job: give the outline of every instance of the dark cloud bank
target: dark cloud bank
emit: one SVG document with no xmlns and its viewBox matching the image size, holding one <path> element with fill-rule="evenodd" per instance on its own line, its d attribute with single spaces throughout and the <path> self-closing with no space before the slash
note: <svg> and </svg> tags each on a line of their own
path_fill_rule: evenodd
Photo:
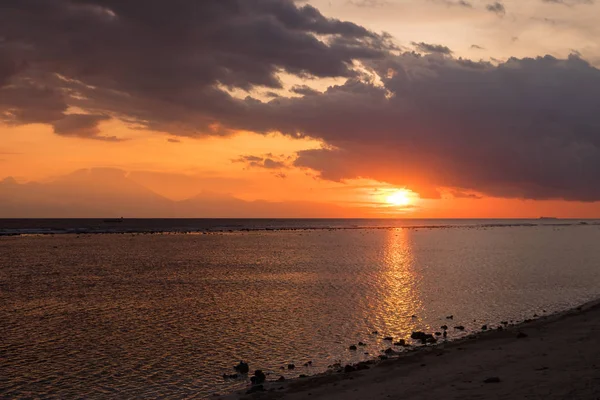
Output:
<svg viewBox="0 0 600 400">
<path fill-rule="evenodd" d="M 498 65 L 453 58 L 449 48 L 419 43 L 418 50 L 432 54 L 398 53 L 389 37 L 348 22 L 325 18 L 316 8 L 286 0 L 123 1 L 0 0 L 0 116 L 9 124 L 45 123 L 52 125 L 56 134 L 110 140 L 96 127 L 110 117 L 179 136 L 224 135 L 237 128 L 262 132 L 280 131 L 293 137 L 308 136 L 323 139 L 328 148 L 301 152 L 294 164 L 318 171 L 323 178 L 336 180 L 367 177 L 413 188 L 425 196 L 436 196 L 436 186 L 478 192 L 493 196 L 593 201 L 600 200 L 600 71 L 575 55 L 563 60 L 548 57 L 512 59 Z M 302 97 L 275 97 L 267 103 L 250 97 L 242 100 L 231 97 L 223 88 L 250 90 L 257 87 L 275 89 L 283 87 L 277 75 L 281 71 L 307 78 L 344 77 L 347 83 L 318 92 L 301 85 L 291 90 Z M 357 61 L 380 77 L 380 82 L 353 67 Z M 497 5 L 492 12 L 503 13 Z"/>
</svg>

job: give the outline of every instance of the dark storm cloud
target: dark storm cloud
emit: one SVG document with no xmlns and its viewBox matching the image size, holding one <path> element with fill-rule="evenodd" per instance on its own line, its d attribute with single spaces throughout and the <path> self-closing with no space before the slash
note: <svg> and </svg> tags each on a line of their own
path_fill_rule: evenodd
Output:
<svg viewBox="0 0 600 400">
<path fill-rule="evenodd" d="M 426 53 L 436 53 L 449 55 L 453 53 L 452 52 L 451 49 L 446 46 L 434 44 L 430 44 L 422 42 L 418 43 L 414 42 L 411 43 L 418 51 Z"/>
<path fill-rule="evenodd" d="M 119 139 L 113 136 L 107 136 L 101 135 L 98 125 L 100 122 L 108 120 L 109 116 L 103 115 L 77 114 L 69 114 L 52 123 L 55 134 L 66 136 L 71 136 L 83 138 L 90 138 L 109 141 L 118 141 Z"/>
<path fill-rule="evenodd" d="M 538 199 L 561 198 L 571 200 L 600 201 L 600 118 L 595 101 L 600 95 L 600 71 L 575 55 L 563 61 L 549 56 L 532 59 L 512 59 L 498 65 L 451 58 L 435 54 L 424 56 L 408 53 L 375 64 L 384 85 L 352 79 L 342 85 L 331 87 L 322 94 L 302 98 L 273 100 L 267 104 L 253 105 L 246 123 L 257 131 L 278 130 L 294 136 L 305 134 L 323 140 L 331 147 L 300 152 L 294 165 L 318 171 L 323 179 L 340 180 L 365 177 L 411 188 L 426 196 L 437 197 L 436 187 L 447 187 L 466 192 L 478 192 L 493 196 Z"/>
<path fill-rule="evenodd" d="M 486 6 L 486 10 L 490 12 L 494 13 L 499 16 L 502 17 L 506 14 L 506 10 L 504 5 L 502 3 L 498 2 L 494 2 L 494 3 L 489 4 Z"/>
<path fill-rule="evenodd" d="M 276 170 L 294 165 L 315 170 L 325 179 L 338 180 L 365 177 L 412 189 L 427 197 L 439 196 L 436 187 L 450 188 L 457 193 L 481 193 L 493 196 L 538 199 L 600 200 L 600 118 L 596 104 L 600 94 L 600 71 L 578 57 L 561 60 L 549 57 L 510 60 L 496 64 L 453 58 L 447 48 L 423 56 L 413 53 L 396 55 L 387 35 L 378 35 L 356 24 L 327 18 L 310 5 L 298 5 L 290 0 L 127 1 L 123 0 L 0 0 L 0 119 L 9 124 L 44 123 L 54 127 L 57 134 L 105 140 L 117 140 L 99 133 L 98 124 L 110 117 L 177 136 L 224 135 L 239 129 L 264 133 L 278 131 L 295 138 L 309 136 L 324 141 L 324 149 L 300 151 L 295 161 L 270 155 L 240 157 L 239 161 L 249 166 Z M 265 103 L 250 96 L 242 100 L 233 97 L 223 88 L 273 90 L 283 88 L 277 74 L 281 71 L 307 78 L 346 77 L 346 83 L 330 87 L 322 93 L 295 88 L 303 97 L 276 97 Z M 357 60 L 381 79 L 376 79 L 353 65 Z M 490 10 L 500 15 L 505 11 L 501 3 L 493 3 Z"/>
<path fill-rule="evenodd" d="M 352 66 L 353 60 L 381 58 L 390 47 L 389 36 L 376 34 L 354 23 L 327 18 L 311 5 L 298 6 L 290 0 L 229 0 L 177 1 L 155 0 L 0 0 L 0 116 L 6 122 L 14 124 L 35 123 L 54 123 L 64 118 L 68 106 L 83 108 L 93 114 L 101 114 L 132 121 L 152 129 L 186 135 L 227 134 L 214 125 L 244 104 L 226 93 L 221 87 L 249 90 L 257 86 L 281 88 L 277 74 L 282 71 L 306 77 L 352 77 L 357 75 Z M 93 138 L 102 138 L 96 135 L 86 135 Z"/>
</svg>

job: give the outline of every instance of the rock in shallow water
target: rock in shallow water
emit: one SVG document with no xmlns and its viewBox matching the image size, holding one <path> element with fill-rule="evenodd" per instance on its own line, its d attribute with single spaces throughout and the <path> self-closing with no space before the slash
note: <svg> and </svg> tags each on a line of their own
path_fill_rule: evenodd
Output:
<svg viewBox="0 0 600 400">
<path fill-rule="evenodd" d="M 245 374 L 247 374 L 249 371 L 249 364 L 242 361 L 240 361 L 240 362 L 238 365 L 234 366 L 234 369 L 240 373 Z"/>
<path fill-rule="evenodd" d="M 262 370 L 256 370 L 253 377 L 251 377 L 251 380 L 252 384 L 260 384 L 265 382 L 266 378 L 266 376 Z"/>
</svg>

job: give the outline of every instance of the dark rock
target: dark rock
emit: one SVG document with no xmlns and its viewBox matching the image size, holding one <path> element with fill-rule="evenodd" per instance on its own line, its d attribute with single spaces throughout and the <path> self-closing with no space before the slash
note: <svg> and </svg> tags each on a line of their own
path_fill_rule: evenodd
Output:
<svg viewBox="0 0 600 400">
<path fill-rule="evenodd" d="M 284 376 L 280 376 L 277 380 L 278 381 L 285 381 L 285 377 Z"/>
<path fill-rule="evenodd" d="M 312 365 L 312 361 L 310 359 L 307 363 L 308 365 Z"/>
<path fill-rule="evenodd" d="M 440 328 L 443 330 L 447 330 L 448 328 L 448 326 L 446 325 L 442 325 Z"/>
<path fill-rule="evenodd" d="M 261 384 L 265 382 L 266 378 L 266 376 L 262 370 L 257 370 L 254 372 L 254 376 L 251 377 L 251 380 L 252 384 Z"/>
<path fill-rule="evenodd" d="M 538 314 L 534 314 L 533 317 L 536 318 L 538 317 Z"/>
<path fill-rule="evenodd" d="M 501 324 L 506 325 L 508 325 L 509 322 L 507 321 L 501 321 Z"/>
<path fill-rule="evenodd" d="M 384 353 L 388 355 L 394 354 L 395 352 L 392 348 L 388 348 L 384 350 Z"/>
<path fill-rule="evenodd" d="M 411 318 L 417 318 L 417 316 L 416 315 L 412 315 Z"/>
<path fill-rule="evenodd" d="M 304 367 L 308 367 L 310 365 L 308 363 L 304 363 L 303 365 Z"/>
<path fill-rule="evenodd" d="M 359 341 L 358 346 L 365 346 L 367 345 L 363 342 L 360 342 Z"/>
<path fill-rule="evenodd" d="M 247 374 L 249 371 L 249 364 L 242 361 L 240 361 L 240 362 L 238 365 L 234 366 L 234 369 L 240 373 L 245 374 Z"/>
<path fill-rule="evenodd" d="M 483 325 L 481 328 L 482 331 L 485 331 L 489 328 L 488 327 L 487 325 Z"/>
<path fill-rule="evenodd" d="M 438 340 L 434 337 L 432 336 L 425 339 L 425 343 L 430 343 L 430 344 L 438 342 L 436 341 Z"/>
<path fill-rule="evenodd" d="M 460 325 L 458 326 L 453 327 L 457 330 L 464 331 L 465 327 L 464 329 L 464 326 Z"/>
<path fill-rule="evenodd" d="M 400 339 L 398 342 L 392 343 L 396 346 L 406 346 L 406 341 L 404 339 Z"/>
<path fill-rule="evenodd" d="M 238 374 L 223 374 L 223 378 L 226 379 L 236 379 L 238 378 Z"/>
<path fill-rule="evenodd" d="M 388 356 L 384 355 L 380 355 L 377 357 L 381 360 L 387 360 L 388 358 Z"/>
<path fill-rule="evenodd" d="M 447 338 L 447 331 L 444 331 L 443 333 L 443 337 L 446 338 Z"/>
<path fill-rule="evenodd" d="M 504 329 L 502 328 L 504 327 L 501 326 L 497 327 L 498 332 L 499 331 L 502 331 Z"/>
<path fill-rule="evenodd" d="M 378 331 L 373 331 L 372 333 L 373 335 L 377 335 L 378 333 Z"/>
<path fill-rule="evenodd" d="M 351 345 L 350 347 L 349 345 L 349 350 L 357 350 L 357 346 L 355 345 Z"/>
<path fill-rule="evenodd" d="M 449 315 L 451 316 L 447 316 L 446 319 L 453 319 L 453 315 Z"/>
<path fill-rule="evenodd" d="M 517 337 L 518 339 L 522 338 L 526 338 L 529 336 L 526 333 L 522 332 L 518 332 Z"/>
<path fill-rule="evenodd" d="M 384 337 L 383 341 L 384 340 L 389 341 L 393 341 L 393 337 L 387 336 L 389 337 Z"/>
<path fill-rule="evenodd" d="M 247 392 L 246 390 L 246 394 L 250 394 L 258 392 L 264 392 L 265 390 L 264 386 L 262 385 L 253 385 Z"/>
<path fill-rule="evenodd" d="M 498 377 L 489 377 L 482 382 L 487 383 L 497 383 L 501 382 L 500 378 Z"/>
<path fill-rule="evenodd" d="M 419 331 L 411 333 L 411 337 L 412 339 L 419 340 L 424 344 L 431 340 L 435 341 L 435 339 L 433 335 L 429 334 Z"/>
<path fill-rule="evenodd" d="M 305 374 L 301 374 L 300 373 L 299 378 L 305 378 L 309 376 Z"/>
<path fill-rule="evenodd" d="M 344 373 L 348 373 L 356 371 L 356 368 L 353 366 L 349 364 L 344 367 Z"/>
<path fill-rule="evenodd" d="M 440 332 L 435 332 L 435 334 L 434 332 L 435 336 L 440 336 L 443 334 Z"/>
<path fill-rule="evenodd" d="M 290 370 L 295 369 L 295 365 L 290 363 L 290 364 L 287 365 L 288 370 Z"/>
</svg>

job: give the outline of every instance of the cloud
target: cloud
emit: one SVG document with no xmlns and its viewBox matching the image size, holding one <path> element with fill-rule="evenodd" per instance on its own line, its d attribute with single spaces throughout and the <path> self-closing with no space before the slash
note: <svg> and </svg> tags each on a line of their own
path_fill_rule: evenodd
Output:
<svg viewBox="0 0 600 400">
<path fill-rule="evenodd" d="M 250 0 L 186 1 L 149 0 L 144 2 L 108 0 L 90 0 L 78 2 L 64 0 L 44 1 L 13 1 L 0 15 L 2 40 L 0 63 L 0 112 L 5 123 L 17 124 L 38 123 L 53 124 L 65 117 L 68 107 L 76 107 L 90 114 L 100 114 L 133 122 L 149 129 L 187 136 L 227 134 L 227 130 L 216 127 L 220 121 L 244 106 L 243 101 L 234 98 L 223 89 L 251 90 L 257 87 L 280 89 L 282 84 L 278 76 L 282 72 L 303 77 L 323 78 L 356 76 L 354 61 L 382 58 L 392 46 L 389 36 L 375 33 L 357 24 L 325 17 L 310 4 L 298 5 L 290 0 Z M 80 137 L 101 138 L 97 135 L 84 134 Z"/>
<path fill-rule="evenodd" d="M 542 0 L 544 3 L 555 4 L 563 5 L 571 7 L 573 6 L 585 4 L 588 5 L 594 4 L 594 0 Z"/>
<path fill-rule="evenodd" d="M 485 48 L 481 46 L 474 44 L 469 47 L 472 49 L 481 50 L 485 50 Z"/>
<path fill-rule="evenodd" d="M 70 136 L 84 138 L 89 138 L 108 141 L 117 141 L 121 140 L 114 136 L 109 136 L 101 135 L 98 124 L 111 118 L 105 115 L 75 114 L 69 114 L 52 123 L 54 132 L 55 133 L 62 136 Z"/>
<path fill-rule="evenodd" d="M 495 2 L 490 4 L 486 5 L 486 9 L 490 12 L 494 13 L 500 17 L 502 17 L 506 14 L 506 10 L 504 5 L 499 2 Z"/>
<path fill-rule="evenodd" d="M 305 96 L 316 95 L 314 94 L 319 94 L 320 92 L 314 89 L 313 89 L 306 85 L 294 85 L 290 90 L 290 92 L 301 95 Z"/>
<path fill-rule="evenodd" d="M 414 42 L 411 43 L 418 51 L 426 53 L 436 53 L 449 55 L 453 53 L 452 52 L 448 47 L 442 45 L 430 44 L 422 42 L 418 43 Z"/>
<path fill-rule="evenodd" d="M 327 18 L 309 4 L 299 5 L 290 0 L 148 1 L 141 8 L 138 2 L 103 0 L 38 2 L 27 0 L 14 2 L 0 14 L 3 41 L 0 50 L 0 116 L 6 124 L 46 123 L 63 135 L 109 140 L 97 132 L 98 124 L 109 117 L 179 136 L 225 135 L 238 130 L 266 133 L 277 131 L 294 138 L 311 137 L 324 141 L 323 149 L 301 151 L 293 161 L 270 155 L 240 157 L 237 161 L 252 167 L 276 170 L 293 166 L 315 170 L 323 179 L 340 180 L 364 177 L 415 190 L 425 197 L 439 197 L 438 188 L 450 188 L 457 192 L 534 199 L 600 200 L 600 120 L 596 106 L 600 93 L 600 71 L 575 55 L 563 60 L 550 57 L 510 59 L 497 65 L 452 57 L 447 46 L 418 43 L 425 55 L 413 53 L 398 54 L 388 35 L 378 34 L 353 23 Z M 252 97 L 253 90 L 281 90 L 280 72 L 303 78 L 345 78 L 345 82 L 314 93 L 301 86 L 294 88 L 302 97 L 275 97 L 264 102 Z M 488 10 L 502 16 L 506 12 L 502 3 L 488 4 Z M 250 91 L 244 100 L 229 95 L 229 90 Z M 68 111 L 74 109 L 84 110 L 75 115 Z"/>
<path fill-rule="evenodd" d="M 180 140 L 176 138 L 167 138 L 167 142 L 172 143 L 181 143 L 181 140 Z"/>
<path fill-rule="evenodd" d="M 392 4 L 388 1 L 384 0 L 348 0 L 347 3 L 349 5 L 361 8 L 375 8 L 382 7 Z"/>
<path fill-rule="evenodd" d="M 248 155 L 244 155 L 231 161 L 238 163 L 242 163 L 249 167 L 254 167 L 268 169 L 286 169 L 290 167 L 289 163 L 289 159 L 282 155 L 280 156 L 276 156 L 271 153 L 262 156 Z"/>
<path fill-rule="evenodd" d="M 303 98 L 276 99 L 268 103 L 254 104 L 248 111 L 247 126 L 258 132 L 280 131 L 293 136 L 306 135 L 325 141 L 327 148 L 299 152 L 293 165 L 318 171 L 322 178 L 337 181 L 356 178 L 368 178 L 412 189 L 427 197 L 440 197 L 437 188 L 444 187 L 467 192 L 476 192 L 491 196 L 535 199 L 600 200 L 600 120 L 594 103 L 600 94 L 600 71 L 575 55 L 562 60 L 551 57 L 512 59 L 495 65 L 433 54 L 422 56 L 406 53 L 373 64 L 382 80 L 382 85 L 356 79 L 331 87 L 321 94 Z"/>
<path fill-rule="evenodd" d="M 431 1 L 451 7 L 455 6 L 467 8 L 473 8 L 473 6 L 471 2 L 463 0 L 459 0 L 455 1 L 451 0 L 431 0 Z"/>
</svg>

